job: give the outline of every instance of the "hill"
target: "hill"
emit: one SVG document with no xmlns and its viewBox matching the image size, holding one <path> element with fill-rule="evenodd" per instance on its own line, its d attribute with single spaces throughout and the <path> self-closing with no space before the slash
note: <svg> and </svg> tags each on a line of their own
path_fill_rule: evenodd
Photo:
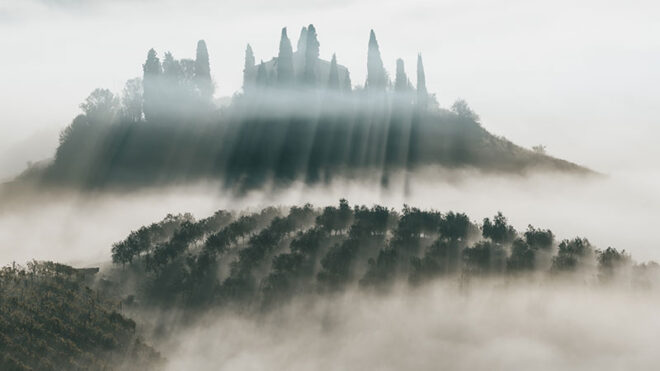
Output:
<svg viewBox="0 0 660 371">
<path fill-rule="evenodd" d="M 362 313 L 379 318 L 378 307 L 398 296 L 405 301 L 416 292 L 434 299 L 429 302 L 413 301 L 421 313 L 435 310 L 434 303 L 453 302 L 464 309 L 464 299 L 487 287 L 488 302 L 500 302 L 510 290 L 534 288 L 533 304 L 542 296 L 550 303 L 556 300 L 559 287 L 581 297 L 593 293 L 611 295 L 613 302 L 628 307 L 631 298 L 654 298 L 660 280 L 660 266 L 653 262 L 637 264 L 627 252 L 612 248 L 598 249 L 583 237 L 559 240 L 552 231 L 530 226 L 524 231 L 516 231 L 501 213 L 477 223 L 462 213 L 420 209 L 404 205 L 399 211 L 381 206 L 351 205 L 344 199 L 337 205 L 318 208 L 308 204 L 289 208 L 269 207 L 260 210 L 220 211 L 199 220 L 188 214 L 167 215 L 164 219 L 136 229 L 112 245 L 112 265 L 103 268 L 96 279 L 96 269 L 78 269 L 54 263 L 29 263 L 27 268 L 8 266 L 0 269 L 0 364 L 2 370 L 158 369 L 166 361 L 136 336 L 136 323 L 122 314 L 129 312 L 148 341 L 168 350 L 169 361 L 175 361 L 195 338 L 192 352 L 234 353 L 210 339 L 230 340 L 252 327 L 260 329 L 271 321 L 277 325 L 277 343 L 299 338 L 299 314 L 316 312 L 307 326 L 316 326 L 315 341 L 343 325 L 333 319 L 328 324 L 327 315 L 349 302 L 348 317 Z M 481 322 L 461 310 L 448 317 L 473 326 Z M 530 314 L 532 321 L 547 320 L 516 299 L 515 306 Z M 381 297 L 369 311 L 352 305 L 360 298 L 371 302 Z M 200 330 L 218 321 L 210 338 L 200 336 Z M 393 319 L 407 324 L 407 312 L 398 313 Z M 234 327 L 245 320 L 256 322 L 248 327 Z M 289 332 L 287 318 L 295 320 L 294 332 Z M 484 310 L 484 299 L 477 294 L 478 309 Z M 567 316 L 580 320 L 570 305 Z M 618 288 L 627 295 L 614 295 L 610 288 Z M 518 322 L 501 320 L 500 327 Z M 215 363 L 208 368 L 215 369 L 226 364 Z"/>
<path fill-rule="evenodd" d="M 111 370 L 120 369 L 125 370 L 154 369 L 162 360 L 159 354 L 137 337 L 135 322 L 121 315 L 118 301 L 113 301 L 88 287 L 91 270 L 84 270 L 50 262 L 32 262 L 25 268 L 14 265 L 0 269 L 0 366 L 4 370 Z"/>
<path fill-rule="evenodd" d="M 477 224 L 461 213 L 426 210 L 406 206 L 400 211 L 380 206 L 350 206 L 345 199 L 339 205 L 316 208 L 309 204 L 287 210 L 271 207 L 255 212 L 238 213 L 221 210 L 204 219 L 196 220 L 190 215 L 169 215 L 163 220 L 131 232 L 125 239 L 114 244 L 112 250 L 114 272 L 105 272 L 117 279 L 119 287 L 124 286 L 139 293 L 143 305 L 187 308 L 234 307 L 262 310 L 297 297 L 331 294 L 358 287 L 367 290 L 387 291 L 401 282 L 415 286 L 439 279 L 466 282 L 471 278 L 518 277 L 525 281 L 537 276 L 549 281 L 560 276 L 570 281 L 605 284 L 620 284 L 626 287 L 647 288 L 657 284 L 658 265 L 654 263 L 636 264 L 628 253 L 611 248 L 598 250 L 585 238 L 579 237 L 558 241 L 552 231 L 529 226 L 526 231 L 517 232 L 500 213 Z"/>
<path fill-rule="evenodd" d="M 121 98 L 104 89 L 96 89 L 81 106 L 83 112 L 62 132 L 59 146 L 52 164 L 28 170 L 18 181 L 78 188 L 136 187 L 210 180 L 243 190 L 258 187 L 270 181 L 283 187 L 293 181 L 328 182 L 336 178 L 359 178 L 369 174 L 388 186 L 393 175 L 413 176 L 416 170 L 433 167 L 513 174 L 525 174 L 536 171 L 555 171 L 586 175 L 594 172 L 575 164 L 520 147 L 503 138 L 492 135 L 482 127 L 477 116 L 464 101 L 458 101 L 449 109 L 443 109 L 426 90 L 424 69 L 420 54 L 417 67 L 417 86 L 413 87 L 399 59 L 394 82 L 384 69 L 374 32 L 370 34 L 367 79 L 363 87 L 351 85 L 349 71 L 338 63 L 335 55 L 331 61 L 320 60 L 315 28 L 311 25 L 303 29 L 297 51 L 293 51 L 285 28 L 282 32 L 278 56 L 257 65 L 250 45 L 246 50 L 243 90 L 235 95 L 226 107 L 216 108 L 213 101 L 214 82 L 211 78 L 205 42 L 199 41 L 196 59 L 177 60 L 168 52 L 161 61 L 153 49 L 148 52 L 143 78 L 128 81 Z"/>
</svg>

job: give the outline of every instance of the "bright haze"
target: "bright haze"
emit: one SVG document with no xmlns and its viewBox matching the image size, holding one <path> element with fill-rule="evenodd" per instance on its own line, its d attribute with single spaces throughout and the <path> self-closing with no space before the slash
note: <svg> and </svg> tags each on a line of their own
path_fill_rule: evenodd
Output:
<svg viewBox="0 0 660 371">
<path fill-rule="evenodd" d="M 206 39 L 211 57 L 211 68 L 216 85 L 216 97 L 229 96 L 241 88 L 242 53 L 248 41 L 254 49 L 257 61 L 277 55 L 280 28 L 287 25 L 294 43 L 301 27 L 313 22 L 319 31 L 322 58 L 328 60 L 336 51 L 339 62 L 351 70 L 353 83 L 363 85 L 366 74 L 366 47 L 370 27 L 377 31 L 386 68 L 393 74 L 396 58 L 401 57 L 411 69 L 420 51 L 426 63 L 428 91 L 436 94 L 441 106 L 448 107 L 457 98 L 465 98 L 479 114 L 486 129 L 527 147 L 543 143 L 549 153 L 609 174 L 658 171 L 657 150 L 660 85 L 660 52 L 658 6 L 654 1 L 546 1 L 386 1 L 321 0 L 273 2 L 257 0 L 219 2 L 204 0 L 182 2 L 170 0 L 111 1 L 51 0 L 4 0 L 0 5 L 0 48 L 5 56 L 0 74 L 0 179 L 7 179 L 24 168 L 27 161 L 37 161 L 53 155 L 57 134 L 79 112 L 78 105 L 94 88 L 103 87 L 119 92 L 125 80 L 142 74 L 140 63 L 151 46 L 161 54 L 168 50 L 176 57 L 192 56 L 198 39 Z"/>
<path fill-rule="evenodd" d="M 418 51 L 424 55 L 428 91 L 436 94 L 441 107 L 448 108 L 456 98 L 465 98 L 481 117 L 481 124 L 493 134 L 504 136 L 522 146 L 546 145 L 548 153 L 612 176 L 607 183 L 556 186 L 542 179 L 519 184 L 477 178 L 475 182 L 441 189 L 432 182 L 408 199 L 387 197 L 367 190 L 358 191 L 335 187 L 332 192 L 316 191 L 307 196 L 291 191 L 279 199 L 263 199 L 255 204 L 313 202 L 325 205 L 345 196 L 355 203 L 379 202 L 398 208 L 402 203 L 468 212 L 476 221 L 502 210 L 520 230 L 530 223 L 550 228 L 564 238 L 579 234 L 590 238 L 600 247 L 626 248 L 641 259 L 658 259 L 652 211 L 660 206 L 659 149 L 660 46 L 654 1 L 611 1 L 606 6 L 597 1 L 497 1 L 291 1 L 274 3 L 267 1 L 196 1 L 144 0 L 140 1 L 4 0 L 0 5 L 0 49 L 5 57 L 0 75 L 0 179 L 7 180 L 24 169 L 27 162 L 53 157 L 58 133 L 81 111 L 78 106 L 94 88 L 103 87 L 120 93 L 125 80 L 142 75 L 141 64 L 152 46 L 161 55 L 170 50 L 177 59 L 194 56 L 197 39 L 206 39 L 217 98 L 230 96 L 241 89 L 245 44 L 252 44 L 257 62 L 277 55 L 281 27 L 286 26 L 295 45 L 300 28 L 313 22 L 319 31 L 320 57 L 327 60 L 336 52 L 339 62 L 350 69 L 353 85 L 363 85 L 366 77 L 367 43 L 371 27 L 377 32 L 385 67 L 393 77 L 396 58 L 401 57 L 412 74 Z M 185 197 L 167 196 L 172 202 L 164 203 L 162 197 L 140 198 L 140 211 L 116 224 L 115 213 L 92 207 L 99 219 L 88 218 L 80 223 L 76 206 L 63 216 L 61 209 L 51 209 L 64 225 L 51 224 L 50 212 L 5 215 L 0 222 L 10 229 L 41 220 L 49 226 L 39 235 L 29 234 L 23 250 L 2 251 L 3 260 L 58 257 L 59 251 L 69 251 L 63 261 L 97 261 L 107 255 L 108 246 L 132 229 L 162 217 L 166 212 L 211 212 L 209 207 L 198 208 Z M 74 233 L 63 227 L 92 221 L 112 226 L 103 237 L 91 240 L 96 233 Z M 41 253 L 43 240 L 58 241 L 68 247 Z M 4 243 L 15 243 L 15 235 L 0 235 Z M 102 201 L 113 210 L 121 211 L 120 203 Z M 213 203 L 217 208 L 233 206 L 222 200 Z M 620 233 L 623 225 L 630 233 Z"/>
<path fill-rule="evenodd" d="M 101 267 L 72 272 L 94 276 L 97 301 L 101 292 L 110 292 L 122 315 L 113 310 L 109 318 L 132 317 L 132 330 L 165 356 L 164 370 L 437 370 L 658 370 L 660 334 L 660 266 L 642 261 L 660 261 L 658 227 L 660 204 L 660 3 L 656 0 L 279 0 L 0 0 L 0 270 L 0 283 L 13 261 L 50 260 L 78 267 Z M 575 164 L 591 177 L 559 172 L 482 172 L 465 166 L 417 168 L 413 177 L 381 187 L 383 178 L 357 167 L 353 175 L 310 184 L 293 177 L 282 189 L 266 181 L 240 195 L 220 186 L 223 178 L 187 178 L 194 171 L 186 166 L 181 183 L 150 182 L 146 188 L 75 188 L 23 187 L 31 174 L 56 174 L 67 166 L 33 166 L 13 183 L 28 163 L 53 158 L 60 133 L 82 110 L 78 107 L 95 88 L 106 88 L 120 94 L 126 81 L 140 76 L 151 47 L 162 57 L 169 50 L 176 59 L 196 57 L 196 45 L 207 46 L 216 95 L 206 94 L 203 108 L 217 117 L 260 101 L 261 95 L 241 92 L 246 45 L 250 43 L 257 63 L 277 57 L 282 26 L 295 46 L 302 27 L 313 24 L 318 33 L 321 60 L 329 61 L 336 52 L 337 62 L 350 70 L 354 97 L 369 97 L 365 84 L 369 34 L 373 28 L 390 79 L 395 76 L 397 58 L 403 58 L 409 76 L 414 76 L 418 52 L 423 56 L 426 85 L 439 104 L 430 122 L 449 127 L 460 116 L 448 110 L 456 99 L 464 99 L 481 118 L 467 123 L 500 147 L 547 159 L 542 150 L 523 151 L 499 136 L 528 149 L 542 144 L 549 155 Z M 176 119 L 149 121 L 144 104 L 134 123 L 91 125 L 92 114 L 81 118 L 68 132 L 71 144 L 60 158 L 87 161 L 97 148 L 126 132 L 165 133 L 166 152 L 150 151 L 149 140 L 121 147 L 129 163 L 164 164 L 162 175 L 172 169 L 176 150 L 200 147 L 199 142 L 178 142 L 181 133 L 216 133 L 203 125 L 183 127 Z M 388 216 L 380 230 L 365 222 L 315 230 L 328 205 L 346 204 L 368 206 L 344 209 L 349 216 L 401 212 L 392 227 Z M 211 149 L 254 147 L 270 155 L 269 148 L 236 139 L 260 137 L 249 120 L 217 121 L 207 126 L 214 130 L 228 122 L 248 131 L 218 130 L 228 136 L 205 135 Z M 408 229 L 410 211 L 406 205 L 430 211 L 435 224 L 449 220 L 449 211 L 467 213 L 465 233 Z M 531 242 L 518 238 L 526 231 L 532 236 L 557 236 L 547 246 L 555 253 L 552 268 L 516 274 L 516 256 L 538 264 Z M 304 223 L 258 211 L 269 206 L 288 207 L 308 203 L 318 207 Z M 121 156 L 109 150 L 79 173 L 100 180 Z M 360 277 L 377 277 L 379 272 L 401 272 L 383 292 L 364 285 Z M 278 281 L 286 295 L 272 307 L 258 306 L 266 287 L 277 293 Z M 272 168 L 241 165 L 245 156 L 226 156 L 239 175 Z M 488 217 L 510 223 L 502 243 L 494 240 Z M 314 289 L 334 276 L 351 279 L 336 293 Z M 416 286 L 407 272 L 431 272 L 441 272 Z M 449 134 L 428 139 L 435 150 L 440 142 L 461 143 Z M 619 260 L 624 274 L 610 281 L 607 273 Z M 17 340 L 37 340 L 15 322 Z M 227 110 L 216 110 L 211 102 L 227 102 L 236 97 Z M 133 175 L 151 174 L 149 166 L 135 166 Z M 470 278 L 472 260 L 486 267 Z M 489 275 L 491 261 L 499 261 L 499 275 Z M 281 99 L 287 90 L 264 90 Z M 277 137 L 264 130 L 262 144 Z M 317 113 L 301 99 L 302 112 Z M 455 261 L 455 271 L 444 267 L 443 261 Z M 567 266 L 577 275 L 560 276 Z M 246 301 L 231 302 L 233 292 Z M 277 162 L 264 154 L 264 165 Z M 34 316 L 36 304 L 25 302 Z M 487 140 L 473 141 L 482 150 Z M 19 193 L 3 193 L 5 185 Z M 6 300 L 0 284 L 0 304 Z"/>
</svg>

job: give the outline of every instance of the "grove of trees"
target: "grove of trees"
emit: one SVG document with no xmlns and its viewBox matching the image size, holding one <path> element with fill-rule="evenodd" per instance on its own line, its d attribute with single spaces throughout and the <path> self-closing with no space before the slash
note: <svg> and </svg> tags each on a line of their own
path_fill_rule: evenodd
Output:
<svg viewBox="0 0 660 371">
<path fill-rule="evenodd" d="M 624 282 L 633 285 L 649 285 L 660 271 L 656 263 L 636 264 L 626 252 L 609 247 L 604 250 L 597 249 L 586 239 L 580 237 L 558 241 L 551 231 L 530 226 L 523 232 L 516 231 L 501 213 L 480 223 L 472 222 L 466 214 L 452 212 L 444 213 L 405 206 L 399 211 L 380 206 L 350 206 L 346 200 L 340 200 L 339 205 L 316 208 L 309 204 L 284 210 L 271 207 L 252 213 L 234 213 L 220 210 L 210 217 L 196 221 L 189 215 L 168 216 L 161 221 L 133 232 L 112 247 L 112 255 L 118 279 L 140 283 L 146 303 L 188 307 L 243 306 L 263 308 L 295 296 L 306 294 L 331 294 L 352 287 L 367 289 L 386 290 L 398 281 L 415 286 L 437 278 L 466 280 L 472 277 L 524 277 L 528 274 L 544 274 L 549 279 L 556 277 L 575 277 L 601 283 Z"/>
</svg>

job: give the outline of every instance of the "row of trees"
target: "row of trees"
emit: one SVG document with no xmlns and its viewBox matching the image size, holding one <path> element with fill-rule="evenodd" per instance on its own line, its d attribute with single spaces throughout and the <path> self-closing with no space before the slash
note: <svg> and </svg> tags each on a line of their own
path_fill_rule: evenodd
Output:
<svg viewBox="0 0 660 371">
<path fill-rule="evenodd" d="M 144 115 L 146 120 L 160 122 L 170 120 L 178 121 L 208 113 L 209 109 L 212 108 L 212 99 L 214 91 L 214 85 L 211 75 L 208 51 L 204 40 L 200 40 L 197 45 L 196 57 L 193 61 L 189 59 L 175 60 L 171 53 L 167 52 L 161 62 L 154 49 L 150 49 L 143 67 L 143 84 L 144 88 L 143 107 Z"/>
<path fill-rule="evenodd" d="M 171 52 L 166 52 L 161 60 L 154 49 L 149 50 L 143 68 L 143 78 L 133 78 L 126 82 L 121 95 L 117 95 L 107 89 L 95 89 L 80 106 L 88 123 L 94 125 L 122 122 L 136 123 L 145 120 L 155 122 L 176 122 L 202 119 L 215 109 L 212 102 L 215 86 L 211 76 L 208 51 L 204 40 L 200 40 L 197 45 L 196 59 L 175 59 Z"/>
<path fill-rule="evenodd" d="M 211 76 L 208 51 L 204 40 L 199 40 L 195 59 L 175 59 L 171 52 L 166 52 L 161 60 L 154 49 L 149 50 L 143 68 L 143 78 L 135 78 L 127 81 L 121 95 L 116 95 L 106 89 L 95 89 L 80 107 L 91 123 L 105 123 L 118 121 L 138 122 L 144 119 L 151 122 L 198 120 L 213 109 L 212 100 L 215 86 Z M 268 62 L 255 63 L 255 57 L 250 44 L 246 47 L 243 75 L 243 90 L 246 95 L 265 88 L 287 89 L 302 88 L 319 88 L 337 92 L 349 92 L 353 90 L 349 70 L 338 64 L 335 54 L 329 62 L 319 59 L 319 43 L 315 26 L 311 25 L 302 28 L 295 52 L 288 36 L 286 27 L 282 29 L 278 55 Z M 382 60 L 375 34 L 373 29 L 370 33 L 368 48 L 367 78 L 363 88 L 370 92 L 384 91 L 389 88 L 398 93 L 409 93 L 415 91 L 406 73 L 402 59 L 397 59 L 395 81 L 391 82 Z M 425 106 L 429 100 L 425 80 L 425 73 L 420 53 L 417 62 L 417 102 Z"/>
<path fill-rule="evenodd" d="M 367 288 L 385 289 L 401 279 L 413 284 L 419 284 L 438 277 L 470 277 L 548 272 L 552 275 L 571 273 L 586 277 L 595 277 L 601 282 L 609 282 L 621 278 L 630 284 L 650 283 L 648 274 L 659 271 L 656 263 L 636 265 L 626 252 L 611 248 L 596 250 L 585 238 L 557 241 L 552 231 L 530 227 L 522 233 L 517 232 L 501 213 L 477 225 L 462 213 L 427 211 L 405 206 L 401 212 L 379 206 L 350 206 L 342 199 L 338 207 L 330 206 L 318 210 L 310 205 L 292 208 L 284 216 L 278 209 L 268 208 L 258 213 L 234 215 L 221 211 L 224 222 L 209 227 L 209 219 L 183 222 L 164 239 L 143 239 L 144 244 L 136 244 L 139 235 L 162 232 L 169 219 L 133 233 L 113 246 L 113 261 L 123 267 L 120 271 L 123 279 L 141 281 L 149 301 L 183 305 L 229 305 L 240 304 L 273 305 L 284 299 L 306 292 L 336 292 L 354 284 Z M 156 258 L 167 249 L 167 259 Z"/>
<path fill-rule="evenodd" d="M 321 60 L 319 56 L 319 49 L 320 45 L 315 27 L 311 24 L 302 28 L 295 52 L 287 33 L 287 28 L 282 28 L 278 55 L 267 62 L 262 61 L 257 65 L 252 47 L 248 44 L 245 53 L 245 61 L 243 73 L 243 90 L 247 94 L 261 88 L 291 89 L 292 87 L 325 89 L 332 91 L 349 92 L 353 89 L 348 69 L 338 64 L 335 53 L 329 62 Z M 425 74 L 421 54 L 417 57 L 417 80 L 416 89 L 412 85 L 405 71 L 403 59 L 396 60 L 396 73 L 394 82 L 391 81 L 383 63 L 375 33 L 371 29 L 368 44 L 367 71 L 367 78 L 363 88 L 368 92 L 383 92 L 389 88 L 398 93 L 409 93 L 416 90 L 417 101 L 423 105 L 428 104 L 429 98 L 426 87 Z"/>
</svg>

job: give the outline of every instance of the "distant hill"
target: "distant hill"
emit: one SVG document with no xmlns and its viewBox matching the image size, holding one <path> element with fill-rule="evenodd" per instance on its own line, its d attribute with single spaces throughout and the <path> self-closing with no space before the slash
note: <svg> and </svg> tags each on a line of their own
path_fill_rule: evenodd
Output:
<svg viewBox="0 0 660 371">
<path fill-rule="evenodd" d="M 219 107 L 213 100 L 213 86 L 205 42 L 199 41 L 196 58 L 176 60 L 169 52 L 162 59 L 151 49 L 143 66 L 143 78 L 128 81 L 121 97 L 103 89 L 96 89 L 81 106 L 83 112 L 62 133 L 54 161 L 46 166 L 31 168 L 19 177 L 18 184 L 30 181 L 40 185 L 99 189 L 110 187 L 137 187 L 211 180 L 243 190 L 258 187 L 268 182 L 283 186 L 297 180 L 312 184 L 344 177 L 353 179 L 366 176 L 380 178 L 382 186 L 389 186 L 392 174 L 414 175 L 416 170 L 433 166 L 454 169 L 474 169 L 489 173 L 525 174 L 538 171 L 553 171 L 586 175 L 594 172 L 575 164 L 520 147 L 483 129 L 477 116 L 464 101 L 457 101 L 450 110 L 441 108 L 426 88 L 422 58 L 418 57 L 416 87 L 411 82 L 400 59 L 393 82 L 384 67 L 373 30 L 369 40 L 367 79 L 363 87 L 351 85 L 349 71 L 338 63 L 335 55 L 329 62 L 319 58 L 316 30 L 311 25 L 302 29 L 297 51 L 293 51 L 285 27 L 282 32 L 278 56 L 257 65 L 250 45 L 246 49 L 243 89 Z"/>
<path fill-rule="evenodd" d="M 36 179 L 47 184 L 91 188 L 122 186 L 145 186 L 206 180 L 218 180 L 229 186 L 248 188 L 258 187 L 271 180 L 283 186 L 292 181 L 301 180 L 309 183 L 326 182 L 338 177 L 356 177 L 371 172 L 382 177 L 385 186 L 389 175 L 404 170 L 411 173 L 425 166 L 439 166 L 447 168 L 472 168 L 483 172 L 521 174 L 543 171 L 554 171 L 586 175 L 592 172 L 575 164 L 522 148 L 505 139 L 491 135 L 476 122 L 448 111 L 424 111 L 368 110 L 340 108 L 342 112 L 327 112 L 313 118 L 296 115 L 246 116 L 244 103 L 237 103 L 213 123 L 179 125 L 144 123 L 121 123 L 109 126 L 93 126 L 82 116 L 75 120 L 81 127 L 59 146 L 54 162 L 43 169 L 26 173 L 23 179 Z"/>
<path fill-rule="evenodd" d="M 5 181 L 9 181 L 25 170 L 26 163 L 28 167 L 52 156 L 57 147 L 58 129 L 53 127 L 39 129 L 22 139 L 11 143 L 0 150 L 0 182 Z"/>
</svg>

